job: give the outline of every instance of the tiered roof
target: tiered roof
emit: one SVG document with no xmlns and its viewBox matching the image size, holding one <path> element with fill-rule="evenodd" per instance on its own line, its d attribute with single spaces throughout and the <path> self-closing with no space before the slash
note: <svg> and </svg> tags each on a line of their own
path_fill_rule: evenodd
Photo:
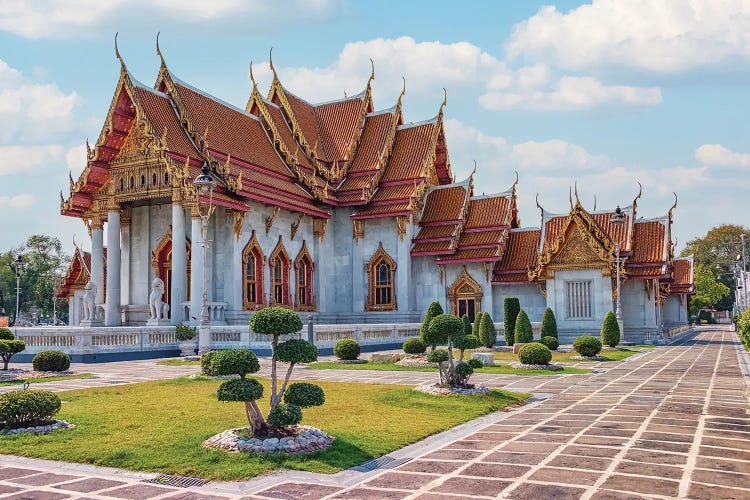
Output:
<svg viewBox="0 0 750 500">
<path fill-rule="evenodd" d="M 68 298 L 72 296 L 76 290 L 84 289 L 85 285 L 90 281 L 91 267 L 91 254 L 82 250 L 75 244 L 75 250 L 66 274 L 57 290 L 56 298 Z M 106 294 L 106 281 L 107 277 L 106 266 L 107 248 L 103 248 L 103 281 L 105 285 L 104 293 Z"/>
</svg>

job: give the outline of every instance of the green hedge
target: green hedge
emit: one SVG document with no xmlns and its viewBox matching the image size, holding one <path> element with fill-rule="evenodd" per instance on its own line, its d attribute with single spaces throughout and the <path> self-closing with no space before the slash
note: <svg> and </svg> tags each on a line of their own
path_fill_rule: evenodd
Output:
<svg viewBox="0 0 750 500">
<path fill-rule="evenodd" d="M 552 355 L 550 349 L 541 343 L 531 342 L 520 347 L 518 353 L 519 361 L 524 364 L 531 365 L 546 365 L 551 361 Z"/>
<path fill-rule="evenodd" d="M 738 334 L 742 343 L 749 352 L 750 350 L 750 309 L 746 309 L 739 317 L 738 324 Z"/>
<path fill-rule="evenodd" d="M 605 315 L 601 328 L 601 343 L 610 347 L 614 347 L 618 345 L 620 341 L 620 337 L 621 333 L 619 327 L 616 316 L 612 311 L 608 311 Z"/>
<path fill-rule="evenodd" d="M 533 342 L 533 331 L 531 323 L 527 313 L 523 310 L 521 310 L 516 319 L 514 334 L 514 341 L 517 343 L 528 343 Z"/>
<path fill-rule="evenodd" d="M 558 332 L 556 320 L 554 313 L 551 308 L 546 308 L 542 318 L 541 329 L 541 337 L 551 337 L 558 338 Z"/>
<path fill-rule="evenodd" d="M 506 345 L 511 346 L 516 342 L 514 336 L 515 332 L 516 319 L 520 312 L 520 302 L 518 298 L 514 297 L 506 297 L 504 300 L 504 326 Z"/>
<path fill-rule="evenodd" d="M 427 346 L 421 338 L 411 338 L 404 341 L 402 348 L 406 354 L 421 354 L 425 352 Z"/>
<path fill-rule="evenodd" d="M 559 342 L 557 338 L 555 337 L 548 336 L 544 336 L 540 338 L 540 343 L 546 346 L 551 350 L 557 350 L 559 346 Z"/>
<path fill-rule="evenodd" d="M 34 370 L 37 371 L 62 372 L 68 370 L 70 366 L 70 356 L 59 350 L 48 350 L 37 353 L 32 360 L 32 365 Z"/>
<path fill-rule="evenodd" d="M 574 350 L 582 356 L 589 357 L 595 356 L 602 350 L 602 344 L 600 340 L 593 336 L 580 336 L 574 340 L 573 346 Z"/>
<path fill-rule="evenodd" d="M 493 321 L 489 313 L 485 312 L 483 315 L 479 332 L 479 338 L 483 346 L 491 349 L 495 344 L 497 340 L 497 331 Z"/>
<path fill-rule="evenodd" d="M 22 428 L 48 424 L 60 409 L 62 400 L 54 393 L 46 390 L 17 390 L 0 395 L 0 427 Z"/>
<path fill-rule="evenodd" d="M 334 344 L 333 352 L 336 357 L 342 360 L 356 360 L 359 356 L 361 352 L 360 346 L 354 339 L 341 339 Z"/>
</svg>

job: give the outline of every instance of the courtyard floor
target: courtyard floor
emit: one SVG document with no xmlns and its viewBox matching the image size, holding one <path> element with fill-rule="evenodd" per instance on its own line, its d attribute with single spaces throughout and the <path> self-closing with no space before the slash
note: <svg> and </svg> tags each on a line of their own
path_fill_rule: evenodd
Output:
<svg viewBox="0 0 750 500">
<path fill-rule="evenodd" d="M 724 328 L 703 328 L 672 345 L 647 350 L 622 362 L 593 365 L 593 373 L 582 375 L 522 377 L 517 376 L 478 374 L 471 381 L 489 386 L 534 393 L 536 400 L 514 412 L 488 415 L 390 454 L 372 470 L 347 470 L 331 475 L 286 471 L 238 483 L 212 482 L 200 487 L 174 488 L 143 482 L 157 475 L 0 455 L 0 498 L 34 499 L 99 498 L 168 499 L 177 500 L 259 498 L 311 499 L 328 498 L 386 499 L 509 498 L 540 499 L 724 498 L 750 499 L 750 363 L 735 334 Z M 154 361 L 73 366 L 98 377 L 37 384 L 33 387 L 64 390 L 169 378 L 198 372 L 198 367 L 157 366 Z M 297 379 L 413 384 L 434 379 L 434 373 L 325 370 L 302 370 L 296 372 Z M 0 387 L 1 392 L 19 387 Z"/>
</svg>

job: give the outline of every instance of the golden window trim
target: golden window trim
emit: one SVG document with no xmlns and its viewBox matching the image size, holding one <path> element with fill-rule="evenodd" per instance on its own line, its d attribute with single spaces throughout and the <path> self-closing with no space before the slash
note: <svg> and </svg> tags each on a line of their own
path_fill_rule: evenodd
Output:
<svg viewBox="0 0 750 500">
<path fill-rule="evenodd" d="M 368 276 L 368 290 L 366 296 L 365 311 L 393 311 L 397 310 L 397 303 L 395 285 L 395 276 L 397 265 L 395 261 L 384 249 L 381 240 L 377 249 L 365 265 L 365 271 Z M 391 291 L 390 298 L 390 302 L 383 304 L 376 304 L 376 267 L 383 260 L 390 268 L 390 287 Z"/>
<path fill-rule="evenodd" d="M 278 306 L 291 308 L 293 303 L 290 292 L 291 288 L 289 278 L 292 262 L 283 244 L 282 236 L 280 235 L 276 246 L 268 258 L 268 262 L 270 273 L 269 277 L 270 289 L 270 295 L 268 304 L 272 306 Z M 275 287 L 274 274 L 274 262 L 277 258 L 281 259 L 281 279 L 282 293 L 286 301 L 283 300 L 279 302 L 275 300 L 274 285 Z M 286 263 L 286 270 L 283 268 Z"/>
<path fill-rule="evenodd" d="M 475 303 L 475 315 L 482 311 L 481 304 L 483 293 L 481 285 L 475 280 L 471 276 L 467 271 L 464 265 L 461 272 L 454 282 L 449 288 L 448 295 L 448 300 L 451 306 L 452 313 L 458 315 L 458 300 L 474 299 Z"/>
<path fill-rule="evenodd" d="M 255 310 L 266 305 L 264 297 L 263 277 L 266 259 L 257 238 L 256 231 L 253 229 L 250 239 L 243 249 L 242 256 L 243 310 Z M 248 260 L 248 256 L 255 251 L 255 256 L 261 260 L 260 264 L 256 263 L 256 278 L 255 282 L 256 290 L 256 297 L 258 301 L 249 301 L 247 295 L 247 287 L 246 268 Z M 258 280 L 260 284 L 258 291 Z"/>
<path fill-rule="evenodd" d="M 314 291 L 314 280 L 315 264 L 309 252 L 304 239 L 302 246 L 297 256 L 294 261 L 295 279 L 295 293 L 294 308 L 299 311 L 303 311 L 308 312 L 316 310 L 316 299 Z M 309 277 L 310 282 L 305 285 L 310 289 L 310 303 L 302 305 L 298 303 L 298 298 L 299 274 L 300 264 L 305 259 L 310 268 Z"/>
</svg>

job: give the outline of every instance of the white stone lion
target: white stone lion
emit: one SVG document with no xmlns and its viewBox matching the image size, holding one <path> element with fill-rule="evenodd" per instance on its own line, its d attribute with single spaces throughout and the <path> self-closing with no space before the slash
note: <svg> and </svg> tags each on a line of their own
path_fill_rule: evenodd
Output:
<svg viewBox="0 0 750 500">
<path fill-rule="evenodd" d="M 165 291 L 165 283 L 159 278 L 155 278 L 152 283 L 152 290 L 149 296 L 150 320 L 168 319 L 169 309 L 169 305 L 162 301 L 161 299 Z"/>
<path fill-rule="evenodd" d="M 84 290 L 83 301 L 83 319 L 89 321 L 94 321 L 96 318 L 96 312 L 95 301 L 97 290 L 96 285 L 90 280 L 85 286 Z"/>
</svg>

